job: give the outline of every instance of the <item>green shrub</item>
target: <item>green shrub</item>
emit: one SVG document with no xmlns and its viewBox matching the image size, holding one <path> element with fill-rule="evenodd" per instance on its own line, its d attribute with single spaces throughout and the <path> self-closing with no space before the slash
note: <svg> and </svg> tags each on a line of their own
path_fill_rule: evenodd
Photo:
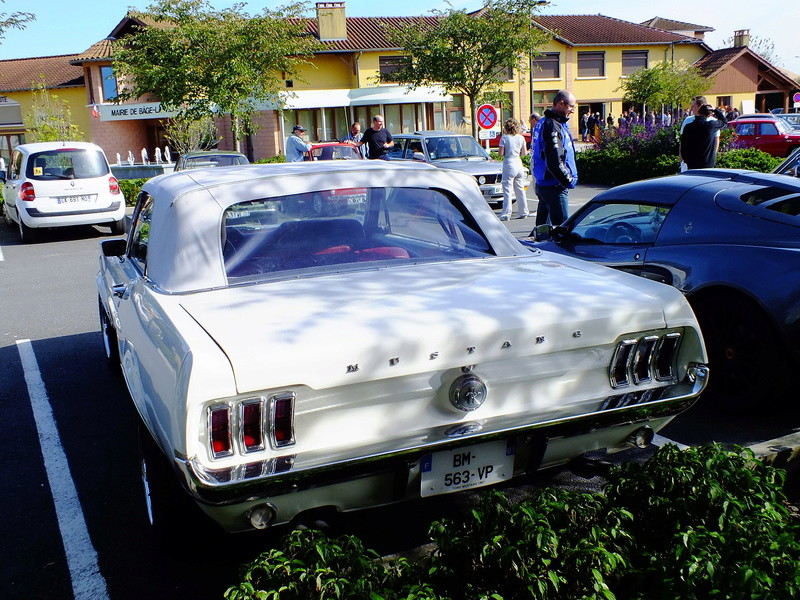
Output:
<svg viewBox="0 0 800 600">
<path fill-rule="evenodd" d="M 784 160 L 781 158 L 774 157 L 763 151 L 753 148 L 746 149 L 733 149 L 720 153 L 717 160 L 716 166 L 720 168 L 742 169 L 763 172 L 771 172 Z"/>
<path fill-rule="evenodd" d="M 134 206 L 141 189 L 145 182 L 149 180 L 149 178 L 140 178 L 136 179 L 123 179 L 119 180 L 120 188 L 125 197 L 127 207 L 128 206 Z"/>
<path fill-rule="evenodd" d="M 286 159 L 285 155 L 281 154 L 274 156 L 257 160 L 254 164 L 259 164 L 280 163 L 285 163 Z"/>
</svg>

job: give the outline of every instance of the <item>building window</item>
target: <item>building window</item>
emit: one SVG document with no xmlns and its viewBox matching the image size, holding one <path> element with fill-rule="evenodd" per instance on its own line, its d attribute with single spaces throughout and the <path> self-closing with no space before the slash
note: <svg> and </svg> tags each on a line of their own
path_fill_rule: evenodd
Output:
<svg viewBox="0 0 800 600">
<path fill-rule="evenodd" d="M 578 77 L 605 77 L 605 52 L 601 51 L 593 52 L 578 52 Z"/>
<path fill-rule="evenodd" d="M 446 104 L 448 117 L 448 123 L 452 126 L 459 126 L 464 124 L 464 118 L 465 114 L 464 107 L 464 94 L 452 94 L 452 101 Z"/>
<path fill-rule="evenodd" d="M 732 107 L 732 96 L 717 96 L 717 102 L 716 106 L 721 107 L 725 107 L 729 109 Z"/>
<path fill-rule="evenodd" d="M 556 79 L 560 78 L 560 53 L 546 53 L 534 58 L 533 63 L 533 79 Z"/>
<path fill-rule="evenodd" d="M 103 101 L 109 101 L 113 100 L 118 96 L 117 81 L 110 66 L 104 66 L 100 68 L 103 93 Z"/>
<path fill-rule="evenodd" d="M 648 51 L 644 51 L 622 51 L 622 75 L 625 76 L 630 75 L 641 68 L 648 68 Z"/>
<path fill-rule="evenodd" d="M 402 56 L 379 56 L 379 71 L 381 80 L 385 80 L 386 76 L 390 75 L 399 69 L 405 66 L 408 61 L 406 57 Z"/>
<path fill-rule="evenodd" d="M 534 110 L 538 110 L 542 113 L 544 109 L 551 108 L 553 103 L 553 99 L 559 90 L 550 90 L 548 91 L 534 91 Z"/>
</svg>

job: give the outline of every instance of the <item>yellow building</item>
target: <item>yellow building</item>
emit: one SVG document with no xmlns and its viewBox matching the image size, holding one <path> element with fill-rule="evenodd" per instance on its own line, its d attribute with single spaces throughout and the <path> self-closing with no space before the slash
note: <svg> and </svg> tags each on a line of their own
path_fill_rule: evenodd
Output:
<svg viewBox="0 0 800 600">
<path fill-rule="evenodd" d="M 463 96 L 437 86 L 410 90 L 403 86 L 380 83 L 380 75 L 393 71 L 403 59 L 402 50 L 391 45 L 385 28 L 414 24 L 434 24 L 435 17 L 346 17 L 345 1 L 317 2 L 315 16 L 305 20 L 306 31 L 324 45 L 298 79 L 284 79 L 284 111 L 264 104 L 254 120 L 260 128 L 242 142 L 241 149 L 255 160 L 280 154 L 293 125 L 304 125 L 312 141 L 343 138 L 353 120 L 368 125 L 374 113 L 384 114 L 387 128 L 395 134 L 427 129 L 457 128 L 469 123 L 473 109 Z M 541 112 L 552 104 L 554 92 L 564 88 L 574 92 L 579 105 L 571 124 L 577 138 L 580 115 L 586 111 L 616 118 L 627 109 L 620 86 L 622 79 L 640 68 L 673 61 L 704 65 L 709 73 L 718 62 L 703 59 L 713 55 L 702 35 L 711 28 L 657 18 L 642 25 L 600 15 L 535 15 L 534 22 L 552 37 L 532 62 L 533 79 L 527 71 L 511 73 L 503 88 L 505 99 L 498 105 L 504 118 L 512 116 L 525 122 L 532 109 Z M 112 73 L 112 40 L 122 38 L 146 23 L 126 15 L 108 36 L 81 54 L 0 62 L 0 131 L 3 155 L 23 138 L 20 116 L 29 107 L 30 89 L 38 70 L 59 72 L 46 83 L 70 101 L 74 120 L 90 139 L 102 146 L 113 163 L 118 153 L 124 159 L 132 152 L 137 161 L 143 148 L 152 159 L 156 148 L 165 148 L 163 122 L 173 115 L 163 110 L 157 98 L 142 98 L 137 102 L 114 104 L 118 84 Z M 710 97 L 726 100 L 741 110 L 751 105 L 762 109 L 787 105 L 794 84 L 763 60 L 754 68 L 753 52 L 737 52 L 709 91 Z M 218 144 L 223 150 L 235 147 L 229 135 Z M 225 118 L 220 120 L 220 134 L 231 131 Z M 747 70 L 747 76 L 736 75 Z"/>
</svg>

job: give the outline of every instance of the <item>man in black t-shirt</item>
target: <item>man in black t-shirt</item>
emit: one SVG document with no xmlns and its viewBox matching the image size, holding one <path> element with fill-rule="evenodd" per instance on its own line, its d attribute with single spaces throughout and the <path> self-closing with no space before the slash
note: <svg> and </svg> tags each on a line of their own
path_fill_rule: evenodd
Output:
<svg viewBox="0 0 800 600">
<path fill-rule="evenodd" d="M 394 145 L 393 138 L 390 132 L 384 126 L 384 120 L 382 115 L 374 115 L 372 122 L 372 126 L 364 132 L 361 142 L 357 145 L 367 145 L 367 158 L 372 159 L 387 159 L 388 150 Z"/>
<path fill-rule="evenodd" d="M 679 153 L 681 161 L 687 169 L 713 168 L 715 165 L 721 129 L 726 127 L 727 121 L 723 112 L 707 103 L 705 97 L 698 96 L 693 99 L 691 109 L 692 115 L 686 117 L 681 127 Z"/>
</svg>

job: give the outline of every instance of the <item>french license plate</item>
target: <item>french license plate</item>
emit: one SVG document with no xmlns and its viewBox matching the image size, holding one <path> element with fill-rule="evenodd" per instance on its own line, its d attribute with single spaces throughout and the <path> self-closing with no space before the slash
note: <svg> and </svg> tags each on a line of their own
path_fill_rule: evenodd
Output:
<svg viewBox="0 0 800 600">
<path fill-rule="evenodd" d="M 84 202 L 94 202 L 96 199 L 96 195 L 92 194 L 93 195 L 78 195 L 72 196 L 56 197 L 57 204 L 66 204 Z"/>
<path fill-rule="evenodd" d="M 421 497 L 450 493 L 472 488 L 480 487 L 510 479 L 513 475 L 515 448 L 513 440 L 503 440 L 468 446 L 452 450 L 441 451 L 424 456 L 421 462 Z"/>
</svg>

